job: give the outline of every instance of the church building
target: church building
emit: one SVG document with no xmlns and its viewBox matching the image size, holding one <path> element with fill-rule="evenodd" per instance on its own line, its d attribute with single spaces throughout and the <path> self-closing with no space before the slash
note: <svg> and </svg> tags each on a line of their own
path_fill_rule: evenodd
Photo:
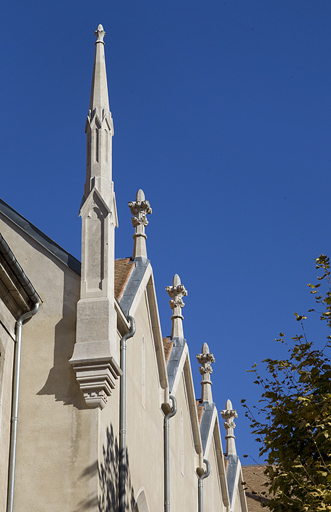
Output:
<svg viewBox="0 0 331 512">
<path fill-rule="evenodd" d="M 228 396 L 223 410 L 213 402 L 211 376 L 214 357 L 206 342 L 197 356 L 201 377 L 201 397 L 195 396 L 191 366 L 191 356 L 185 337 L 182 311 L 187 290 L 178 275 L 170 276 L 165 290 L 158 290 L 159 299 L 170 303 L 171 337 L 162 337 L 152 265 L 147 256 L 145 232 L 152 209 L 142 190 L 138 190 L 134 201 L 129 202 L 134 240 L 132 257 L 115 260 L 115 229 L 117 222 L 115 191 L 112 179 L 112 153 L 113 121 L 109 106 L 104 47 L 105 30 L 100 24 L 96 31 L 95 55 L 90 102 L 85 128 L 87 144 L 86 176 L 80 211 L 82 222 L 81 263 L 7 204 L 0 201 L 0 511 L 7 512 L 216 512 L 247 512 L 241 464 L 236 452 L 234 429 L 237 415 Z"/>
</svg>

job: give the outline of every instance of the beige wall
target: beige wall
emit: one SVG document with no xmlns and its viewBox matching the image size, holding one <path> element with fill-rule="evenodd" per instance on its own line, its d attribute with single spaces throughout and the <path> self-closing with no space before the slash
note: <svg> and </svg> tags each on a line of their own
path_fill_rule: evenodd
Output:
<svg viewBox="0 0 331 512">
<path fill-rule="evenodd" d="M 39 313 L 23 326 L 22 339 L 22 355 L 19 409 L 14 511 L 44 512 L 46 505 L 49 512 L 71 512 L 81 510 L 80 501 L 83 501 L 87 491 L 82 470 L 89 466 L 90 412 L 85 409 L 83 398 L 76 381 L 74 373 L 68 361 L 71 356 L 75 339 L 76 306 L 79 288 L 79 276 L 65 266 L 33 240 L 9 222 L 0 220 L 0 230 L 14 254 L 43 300 Z"/>
<path fill-rule="evenodd" d="M 0 218 L 0 230 L 26 273 L 43 300 L 40 310 L 23 328 L 21 378 L 19 410 L 16 478 L 14 512 L 41 512 L 116 512 L 118 503 L 119 464 L 119 380 L 104 410 L 87 408 L 70 364 L 76 333 L 76 305 L 79 298 L 80 277 L 8 221 Z M 135 313 L 136 332 L 133 338 L 127 341 L 127 439 L 128 461 L 127 496 L 128 510 L 133 510 L 138 495 L 142 492 L 141 507 L 147 512 L 147 500 L 150 512 L 162 511 L 164 500 L 163 482 L 164 476 L 164 443 L 162 402 L 165 398 L 161 384 L 146 290 L 141 296 Z M 200 459 L 196 452 L 184 371 L 179 379 L 175 394 L 177 401 L 177 413 L 170 421 L 170 496 L 172 512 L 197 511 L 198 481 L 196 470 Z M 9 324 L 7 328 L 13 335 L 15 323 L 2 304 L 0 308 L 0 341 L 1 347 L 0 372 L 3 384 L 0 394 L 1 453 L 8 453 L 13 340 L 2 324 Z M 211 463 L 212 475 L 204 481 L 204 512 L 223 511 L 215 448 L 212 441 L 207 457 Z M 0 510 L 4 510 L 4 497 L 6 486 L 7 462 L 5 454 L 0 463 Z M 117 341 L 118 350 L 121 336 L 118 332 Z"/>
<path fill-rule="evenodd" d="M 131 511 L 139 493 L 143 490 L 147 499 L 150 511 L 162 511 L 164 500 L 163 481 L 164 475 L 163 438 L 163 413 L 161 409 L 163 398 L 160 382 L 147 297 L 143 294 L 135 314 L 136 326 L 136 335 L 127 341 L 127 436 L 128 458 L 127 505 Z M 177 401 L 177 413 L 170 421 L 170 496 L 172 512 L 181 512 L 185 510 L 196 511 L 198 506 L 198 481 L 196 470 L 200 462 L 195 447 L 185 378 L 182 372 L 175 394 Z M 106 408 L 101 412 L 100 441 L 99 447 L 101 474 L 100 491 L 102 512 L 113 511 L 118 499 L 119 387 L 119 381 L 116 388 L 109 400 Z M 212 440 L 209 455 L 213 476 L 204 480 L 204 511 L 222 511 L 223 507 L 215 447 Z"/>
<path fill-rule="evenodd" d="M 139 494 L 143 489 L 151 511 L 163 510 L 163 414 L 161 410 L 161 391 L 153 338 L 146 297 L 143 293 L 135 314 L 136 326 L 135 336 L 127 340 L 127 414 L 126 421 L 128 464 L 128 474 L 126 490 L 127 496 L 127 505 L 130 511 L 134 509 L 134 505 Z M 119 457 L 119 398 L 120 384 L 118 380 L 116 387 L 108 401 L 107 405 L 100 415 L 100 439 L 99 446 L 100 468 L 100 508 L 102 512 L 115 511 L 118 501 L 119 475 L 118 471 Z"/>
<path fill-rule="evenodd" d="M 211 468 L 210 476 L 203 480 L 203 494 L 204 512 L 221 512 L 224 510 L 220 478 L 218 471 L 215 443 L 214 440 L 214 434 L 210 446 L 208 453 L 205 454 L 205 458 L 209 461 Z"/>
<path fill-rule="evenodd" d="M 0 511 L 5 510 L 7 493 L 8 459 L 9 454 L 10 432 L 12 382 L 13 360 L 15 320 L 1 300 L 0 305 L 0 451 L 1 455 L 0 460 Z"/>
<path fill-rule="evenodd" d="M 183 510 L 197 510 L 198 488 L 198 480 L 196 472 L 198 465 L 198 456 L 195 451 L 192 427 L 189 411 L 189 407 L 184 374 L 182 374 L 175 394 L 177 402 L 177 413 L 170 421 L 170 435 L 171 487 L 171 509 L 175 512 L 179 512 Z"/>
<path fill-rule="evenodd" d="M 164 416 L 161 407 L 161 390 L 154 343 L 146 293 L 143 293 L 135 314 L 136 322 L 136 335 L 128 341 L 127 360 L 127 438 L 130 472 L 131 472 L 135 499 L 140 488 L 144 487 L 146 495 L 151 511 L 158 510 L 163 502 L 163 420 Z"/>
<path fill-rule="evenodd" d="M 235 491 L 235 496 L 236 496 L 233 509 L 234 511 L 235 512 L 241 512 L 241 505 L 239 489 L 238 487 Z"/>
</svg>

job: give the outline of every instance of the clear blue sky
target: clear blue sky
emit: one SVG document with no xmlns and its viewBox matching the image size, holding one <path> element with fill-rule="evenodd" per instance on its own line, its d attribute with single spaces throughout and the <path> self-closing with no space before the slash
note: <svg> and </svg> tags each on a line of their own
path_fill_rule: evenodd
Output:
<svg viewBox="0 0 331 512">
<path fill-rule="evenodd" d="M 331 79 L 330 64 L 331 42 L 331 1 L 233 0 L 104 1 L 76 0 L 51 2 L 11 0 L 1 7 L 1 170 L 1 197 L 68 251 L 80 259 L 80 222 L 78 215 L 85 177 L 85 120 L 88 109 L 96 27 L 101 22 L 107 33 L 105 40 L 110 99 L 115 129 L 113 144 L 113 172 L 120 226 L 116 235 L 116 256 L 121 257 L 132 254 L 133 234 L 127 202 L 134 199 L 137 189 L 142 187 L 154 211 L 147 230 L 148 254 L 154 268 L 163 334 L 169 335 L 171 313 L 165 288 L 178 272 L 189 293 L 186 299 L 184 331 L 189 345 L 198 395 L 200 378 L 195 357 L 206 340 L 215 356 L 212 391 L 219 411 L 230 397 L 239 415 L 236 429 L 238 452 L 258 455 L 240 404 L 241 397 L 254 404 L 259 392 L 246 370 L 265 357 L 283 356 L 282 347 L 273 341 L 281 330 L 292 335 L 299 329 L 293 311 L 303 312 L 313 306 L 306 283 L 315 281 L 314 258 L 321 253 L 331 254 L 330 241 Z"/>
</svg>

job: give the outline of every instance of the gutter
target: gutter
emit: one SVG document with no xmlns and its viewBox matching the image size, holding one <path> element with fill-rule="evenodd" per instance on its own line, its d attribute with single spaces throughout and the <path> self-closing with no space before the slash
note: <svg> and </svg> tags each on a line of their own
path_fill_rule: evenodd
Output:
<svg viewBox="0 0 331 512">
<path fill-rule="evenodd" d="M 37 303 L 41 304 L 41 299 L 30 281 L 24 272 L 21 266 L 14 255 L 1 233 L 0 234 L 0 253 L 4 259 L 6 263 L 15 276 L 29 298 L 34 305 Z"/>
<path fill-rule="evenodd" d="M 173 395 L 169 395 L 169 397 L 172 402 L 172 409 L 166 413 L 166 409 L 169 408 L 169 404 L 163 404 L 162 409 L 165 414 L 164 419 L 164 512 L 170 512 L 170 475 L 169 452 L 169 419 L 175 415 L 177 411 L 177 403 L 176 399 Z"/>
<path fill-rule="evenodd" d="M 136 330 L 134 317 L 128 315 L 127 319 L 130 321 L 131 329 L 128 333 L 123 336 L 120 343 L 120 365 L 122 372 L 120 379 L 120 410 L 119 443 L 119 508 L 120 512 L 125 512 L 126 509 L 125 504 L 126 490 L 125 486 L 127 469 L 126 464 L 126 340 L 134 336 Z"/>
<path fill-rule="evenodd" d="M 0 253 L 29 298 L 33 305 L 31 309 L 19 317 L 16 323 L 16 333 L 15 338 L 14 361 L 12 399 L 11 428 L 10 435 L 10 449 L 8 469 L 8 483 L 7 506 L 7 512 L 13 512 L 15 478 L 16 456 L 17 434 L 18 412 L 19 391 L 20 371 L 21 350 L 22 338 L 22 327 L 24 323 L 38 312 L 41 303 L 41 299 L 11 250 L 2 235 L 0 233 Z"/>
<path fill-rule="evenodd" d="M 209 476 L 210 474 L 210 464 L 208 460 L 207 459 L 203 459 L 203 463 L 204 462 L 206 466 L 206 470 L 204 472 L 203 468 L 199 468 L 197 469 L 198 479 L 198 512 L 203 512 L 203 480 Z"/>
</svg>

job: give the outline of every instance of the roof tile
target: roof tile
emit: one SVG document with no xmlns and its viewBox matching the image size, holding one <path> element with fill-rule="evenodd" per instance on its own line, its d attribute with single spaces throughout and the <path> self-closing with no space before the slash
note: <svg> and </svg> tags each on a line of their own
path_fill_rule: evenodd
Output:
<svg viewBox="0 0 331 512">
<path fill-rule="evenodd" d="M 244 481 L 245 481 L 246 496 L 248 508 L 248 512 L 260 512 L 268 509 L 262 505 L 263 503 L 267 504 L 269 500 L 267 496 L 263 495 L 262 496 L 262 492 L 266 492 L 266 488 L 263 484 L 266 482 L 267 478 L 264 474 L 265 466 L 254 465 L 250 466 L 243 466 L 242 468 Z"/>
<path fill-rule="evenodd" d="M 170 341 L 170 337 L 164 337 L 163 340 L 163 344 L 165 357 L 166 363 L 167 364 L 170 357 L 171 351 L 173 347 L 173 341 Z"/>
<path fill-rule="evenodd" d="M 199 424 L 201 424 L 201 421 L 204 410 L 204 406 L 205 405 L 201 404 L 200 400 L 196 400 L 197 411 L 198 419 Z"/>
<path fill-rule="evenodd" d="M 115 296 L 119 302 L 124 291 L 126 285 L 128 281 L 134 267 L 134 262 L 129 258 L 122 258 L 124 259 L 119 259 L 115 261 Z"/>
</svg>

